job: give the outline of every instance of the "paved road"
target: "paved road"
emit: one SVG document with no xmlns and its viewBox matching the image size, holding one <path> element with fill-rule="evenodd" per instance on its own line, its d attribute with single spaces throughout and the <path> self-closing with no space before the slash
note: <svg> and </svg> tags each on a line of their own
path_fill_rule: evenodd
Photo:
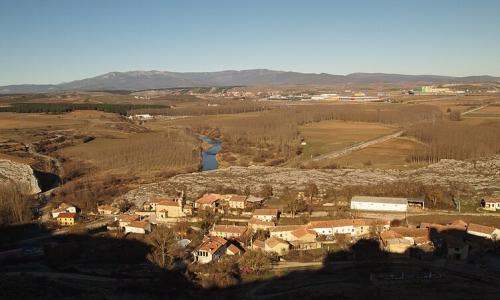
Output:
<svg viewBox="0 0 500 300">
<path fill-rule="evenodd" d="M 365 148 L 369 146 L 381 143 L 392 139 L 401 136 L 404 132 L 403 130 L 393 133 L 380 137 L 371 140 L 358 143 L 346 148 L 315 157 L 311 161 L 318 161 L 326 159 L 331 159 L 341 157 L 347 155 L 351 153 Z"/>
</svg>

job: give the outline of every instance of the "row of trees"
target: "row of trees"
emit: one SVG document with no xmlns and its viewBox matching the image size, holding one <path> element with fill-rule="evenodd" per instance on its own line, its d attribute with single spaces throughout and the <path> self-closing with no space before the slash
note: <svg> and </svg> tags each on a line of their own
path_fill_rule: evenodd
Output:
<svg viewBox="0 0 500 300">
<path fill-rule="evenodd" d="M 406 134 L 419 140 L 425 143 L 428 146 L 422 149 L 416 150 L 409 154 L 407 161 L 421 163 L 419 162 L 432 163 L 444 158 L 461 160 L 478 158 L 492 155 L 500 153 L 500 122 L 494 121 L 475 125 L 456 122 L 452 122 L 440 121 L 442 122 L 428 123 L 415 125 L 408 129 Z"/>
<path fill-rule="evenodd" d="M 165 108 L 164 105 L 129 104 L 116 104 L 94 103 L 14 103 L 7 107 L 0 107 L 0 112 L 32 113 L 61 113 L 70 112 L 76 110 L 93 110 L 116 113 L 123 115 L 127 115 L 130 110 L 138 109 L 153 108 Z"/>
</svg>

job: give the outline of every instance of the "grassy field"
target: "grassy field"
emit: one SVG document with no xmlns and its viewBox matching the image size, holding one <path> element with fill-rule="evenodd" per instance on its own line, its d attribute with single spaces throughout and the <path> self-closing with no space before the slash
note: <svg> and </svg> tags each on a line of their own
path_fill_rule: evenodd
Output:
<svg viewBox="0 0 500 300">
<path fill-rule="evenodd" d="M 423 166 L 423 164 L 409 163 L 406 159 L 409 154 L 416 150 L 424 148 L 425 145 L 412 139 L 400 137 L 378 144 L 369 146 L 366 148 L 332 161 L 338 165 L 353 168 L 361 168 L 365 167 L 387 169 L 404 169 L 417 168 Z"/>
<path fill-rule="evenodd" d="M 294 163 L 309 159 L 319 155 L 328 153 L 334 151 L 343 149 L 357 143 L 368 140 L 397 131 L 396 127 L 382 124 L 362 122 L 354 122 L 331 120 L 307 124 L 299 127 L 300 134 L 308 145 L 302 146 L 303 151 L 302 155 L 292 162 Z"/>
</svg>

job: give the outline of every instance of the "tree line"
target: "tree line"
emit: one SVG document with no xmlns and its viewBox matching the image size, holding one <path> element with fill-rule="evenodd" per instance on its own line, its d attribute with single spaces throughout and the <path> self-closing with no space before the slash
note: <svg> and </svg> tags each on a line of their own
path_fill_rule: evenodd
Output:
<svg viewBox="0 0 500 300">
<path fill-rule="evenodd" d="M 127 115 L 129 111 L 134 109 L 157 108 L 166 108 L 165 105 L 132 104 L 117 104 L 95 103 L 13 103 L 7 107 L 0 107 L 0 112 L 32 113 L 64 113 L 79 110 L 92 110 L 115 113 L 122 115 Z"/>
</svg>

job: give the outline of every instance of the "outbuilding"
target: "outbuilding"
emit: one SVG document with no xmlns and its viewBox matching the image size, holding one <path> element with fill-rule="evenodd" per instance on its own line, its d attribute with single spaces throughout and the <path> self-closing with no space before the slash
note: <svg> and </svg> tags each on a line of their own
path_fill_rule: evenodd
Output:
<svg viewBox="0 0 500 300">
<path fill-rule="evenodd" d="M 354 210 L 373 211 L 396 212 L 406 212 L 408 208 L 408 198 L 384 197 L 360 196 L 354 196 L 351 200 L 351 209 Z"/>
</svg>

